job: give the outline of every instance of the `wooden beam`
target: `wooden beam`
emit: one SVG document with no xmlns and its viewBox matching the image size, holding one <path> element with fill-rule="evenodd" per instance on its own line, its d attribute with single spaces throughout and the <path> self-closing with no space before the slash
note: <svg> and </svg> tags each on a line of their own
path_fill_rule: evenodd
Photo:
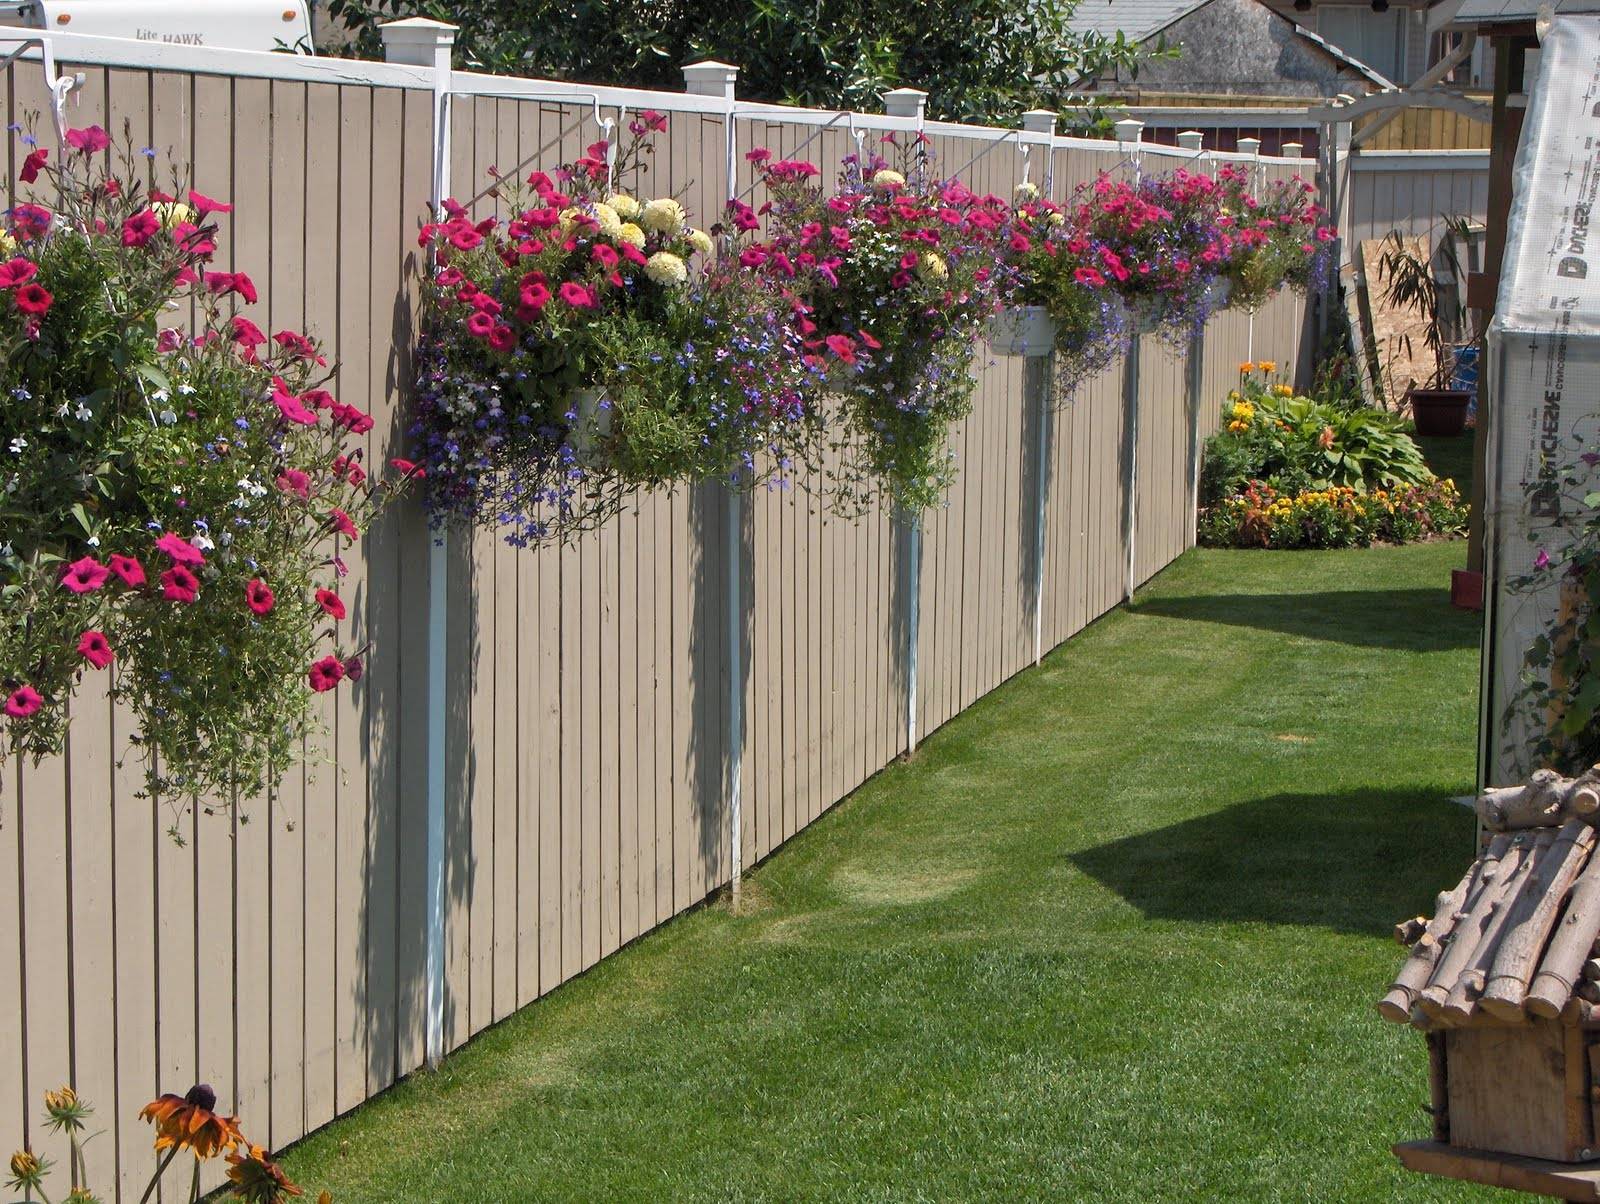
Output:
<svg viewBox="0 0 1600 1204">
<path fill-rule="evenodd" d="M 1432 1141 L 1399 1143 L 1391 1148 L 1403 1165 L 1412 1171 L 1543 1195 L 1569 1201 L 1600 1201 L 1600 1165 L 1559 1163 L 1507 1154 L 1463 1149 Z"/>
</svg>

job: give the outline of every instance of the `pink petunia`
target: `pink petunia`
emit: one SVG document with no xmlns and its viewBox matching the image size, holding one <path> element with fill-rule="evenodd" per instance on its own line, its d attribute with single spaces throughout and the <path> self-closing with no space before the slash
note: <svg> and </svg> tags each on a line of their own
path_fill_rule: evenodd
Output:
<svg viewBox="0 0 1600 1204">
<path fill-rule="evenodd" d="M 344 662 L 345 677 L 353 683 L 360 681 L 365 670 L 360 655 L 354 655 Z"/>
<path fill-rule="evenodd" d="M 231 294 L 239 295 L 248 303 L 254 304 L 258 299 L 257 291 L 248 275 L 241 272 L 208 272 L 203 275 L 206 289 L 219 297 Z"/>
<path fill-rule="evenodd" d="M 606 244 L 598 243 L 592 246 L 591 254 L 593 258 L 606 268 L 615 268 L 619 262 L 619 255 L 616 249 Z"/>
<path fill-rule="evenodd" d="M 0 289 L 17 287 L 30 281 L 37 273 L 37 265 L 29 260 L 17 256 L 0 266 Z"/>
<path fill-rule="evenodd" d="M 212 213 L 229 213 L 233 210 L 231 204 L 218 201 L 191 189 L 188 193 L 188 200 L 190 205 L 202 218 Z"/>
<path fill-rule="evenodd" d="M 567 304 L 575 308 L 587 308 L 591 309 L 596 307 L 596 300 L 591 290 L 576 282 L 568 281 L 561 285 L 558 292 L 560 299 Z"/>
<path fill-rule="evenodd" d="M 330 513 L 330 520 L 334 529 L 353 540 L 359 538 L 359 531 L 350 517 L 346 512 L 338 508 L 333 508 Z"/>
<path fill-rule="evenodd" d="M 317 588 L 315 595 L 316 603 L 325 613 L 337 620 L 342 620 L 346 618 L 347 611 L 344 603 L 340 597 L 334 592 L 325 588 Z"/>
<path fill-rule="evenodd" d="M 421 478 L 426 476 L 425 471 L 413 462 L 403 458 L 395 457 L 390 460 L 390 465 L 405 476 Z"/>
<path fill-rule="evenodd" d="M 81 595 L 97 591 L 103 586 L 111 574 L 111 570 L 90 556 L 85 556 L 67 566 L 61 579 L 62 585 L 71 592 Z"/>
<path fill-rule="evenodd" d="M 205 563 L 205 558 L 201 551 L 175 533 L 165 532 L 154 544 L 155 548 L 166 555 L 175 565 L 197 567 Z"/>
<path fill-rule="evenodd" d="M 468 331 L 475 337 L 487 339 L 495 327 L 494 319 L 488 314 L 480 310 L 472 313 L 468 318 L 466 324 Z"/>
<path fill-rule="evenodd" d="M 18 289 L 14 295 L 15 306 L 21 312 L 37 316 L 47 313 L 53 302 L 53 295 L 37 283 L 28 283 Z"/>
<path fill-rule="evenodd" d="M 135 213 L 124 219 L 121 234 L 121 242 L 124 247 L 143 248 L 160 230 L 160 220 L 152 209 L 146 208 Z"/>
<path fill-rule="evenodd" d="M 284 419 L 295 424 L 310 426 L 316 424 L 317 418 L 315 411 L 306 407 L 299 397 L 282 391 L 274 391 L 272 399 Z"/>
<path fill-rule="evenodd" d="M 308 683 L 311 690 L 320 693 L 332 690 L 345 675 L 345 665 L 337 657 L 329 655 L 311 665 L 308 672 Z"/>
<path fill-rule="evenodd" d="M 65 136 L 68 145 L 81 153 L 88 155 L 106 150 L 110 145 L 110 138 L 104 129 L 96 124 L 82 129 L 68 129 Z"/>
<path fill-rule="evenodd" d="M 193 573 L 181 565 L 175 565 L 161 574 L 160 578 L 163 588 L 163 597 L 167 600 L 184 604 L 191 604 L 198 598 L 199 582 Z"/>
<path fill-rule="evenodd" d="M 266 343 L 266 335 L 249 319 L 241 315 L 233 318 L 230 325 L 232 338 L 235 343 L 250 352 Z"/>
<path fill-rule="evenodd" d="M 275 595 L 267 583 L 259 578 L 253 578 L 247 584 L 245 594 L 247 607 L 258 616 L 264 616 L 271 612 L 275 604 Z"/>
<path fill-rule="evenodd" d="M 43 706 L 43 697 L 30 685 L 21 685 L 11 692 L 6 700 L 4 708 L 7 715 L 17 719 L 29 718 Z"/>
<path fill-rule="evenodd" d="M 286 468 L 276 477 L 276 483 L 279 489 L 285 492 L 293 494 L 303 499 L 309 499 L 309 478 L 306 473 L 298 469 Z"/>
<path fill-rule="evenodd" d="M 828 335 L 824 341 L 829 350 L 843 362 L 852 365 L 856 363 L 855 343 L 849 336 L 840 334 Z"/>
<path fill-rule="evenodd" d="M 490 347 L 496 351 L 503 353 L 511 351 L 516 345 L 516 338 L 511 326 L 500 324 L 494 327 L 487 340 Z"/>
<path fill-rule="evenodd" d="M 108 559 L 107 565 L 110 572 L 121 580 L 127 588 L 136 588 L 145 584 L 146 577 L 142 564 L 135 558 L 114 553 Z"/>
<path fill-rule="evenodd" d="M 48 158 L 49 152 L 47 148 L 37 148 L 27 155 L 19 175 L 20 181 L 24 183 L 34 183 Z"/>
<path fill-rule="evenodd" d="M 98 630 L 86 630 L 81 634 L 76 647 L 77 652 L 94 668 L 102 669 L 111 664 L 114 658 L 114 652 L 106 636 Z"/>
</svg>

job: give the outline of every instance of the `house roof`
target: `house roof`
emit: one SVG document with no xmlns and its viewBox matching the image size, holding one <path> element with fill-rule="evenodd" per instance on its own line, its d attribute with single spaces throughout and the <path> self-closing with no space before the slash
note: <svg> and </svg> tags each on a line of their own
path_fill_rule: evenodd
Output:
<svg viewBox="0 0 1600 1204">
<path fill-rule="evenodd" d="M 1600 930 L 1600 856 L 1595 855 L 1600 805 L 1600 774 L 1592 772 L 1573 782 L 1542 770 L 1527 786 L 1486 791 L 1478 800 L 1478 814 L 1488 827 L 1501 829 L 1455 889 L 1439 895 L 1432 919 L 1420 916 L 1397 927 L 1396 934 L 1412 951 L 1378 1009 L 1386 1018 L 1431 1029 L 1473 1023 L 1517 1023 L 1534 1017 L 1550 1019 L 1600 998 L 1600 984 L 1583 982 Z"/>
<path fill-rule="evenodd" d="M 1120 30 L 1130 42 L 1140 43 L 1155 37 L 1185 17 L 1209 4 L 1213 0 L 1081 0 L 1068 19 L 1069 29 L 1078 34 L 1094 33 L 1113 38 Z M 1297 35 L 1351 68 L 1380 88 L 1388 89 L 1397 86 L 1381 74 L 1314 32 L 1291 22 Z M 1599 8 L 1600 0 L 1591 0 Z"/>
<path fill-rule="evenodd" d="M 1600 13 L 1600 0 L 1461 0 L 1451 23 L 1459 25 L 1488 25 L 1534 21 L 1539 15 L 1540 9 L 1547 6 L 1556 14 Z"/>
</svg>

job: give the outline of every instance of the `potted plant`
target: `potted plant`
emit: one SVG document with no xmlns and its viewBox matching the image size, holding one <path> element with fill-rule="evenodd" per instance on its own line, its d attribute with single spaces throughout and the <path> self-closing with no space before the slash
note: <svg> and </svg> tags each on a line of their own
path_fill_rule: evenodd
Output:
<svg viewBox="0 0 1600 1204">
<path fill-rule="evenodd" d="M 1460 353 L 1457 326 L 1455 308 L 1436 278 L 1431 263 L 1397 229 L 1386 236 L 1379 264 L 1379 279 L 1384 282 L 1384 300 L 1424 321 L 1424 341 L 1433 361 L 1433 369 L 1420 384 L 1412 380 L 1406 393 L 1419 436 L 1458 436 L 1464 431 L 1471 392 L 1454 386 L 1455 369 Z M 1456 267 L 1448 241 L 1439 250 Z M 1408 352 L 1412 346 L 1409 334 L 1400 337 Z"/>
</svg>

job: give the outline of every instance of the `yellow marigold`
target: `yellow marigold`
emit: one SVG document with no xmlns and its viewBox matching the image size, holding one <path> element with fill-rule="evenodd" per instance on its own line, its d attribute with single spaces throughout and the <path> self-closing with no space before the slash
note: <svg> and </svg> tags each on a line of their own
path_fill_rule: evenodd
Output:
<svg viewBox="0 0 1600 1204">
<path fill-rule="evenodd" d="M 18 250 L 18 244 L 15 238 L 8 233 L 0 231 L 0 252 L 8 255 L 12 255 Z"/>
<path fill-rule="evenodd" d="M 599 202 L 594 207 L 594 217 L 598 221 L 601 231 L 606 237 L 614 239 L 619 236 L 622 226 L 622 221 L 617 211 L 605 202 Z"/>
<path fill-rule="evenodd" d="M 881 169 L 874 174 L 871 182 L 873 186 L 880 189 L 889 190 L 897 189 L 904 186 L 906 182 L 905 177 L 899 172 L 889 169 Z"/>
<path fill-rule="evenodd" d="M 631 220 L 639 216 L 641 208 L 639 201 L 627 194 L 615 194 L 607 198 L 606 202 L 622 219 Z"/>
<path fill-rule="evenodd" d="M 156 202 L 153 208 L 163 227 L 169 229 L 181 223 L 193 223 L 196 218 L 195 211 L 182 202 L 176 201 Z"/>
<path fill-rule="evenodd" d="M 1038 197 L 1040 193 L 1038 187 L 1030 181 L 1023 181 L 1017 185 L 1014 191 L 1015 197 L 1020 201 L 1026 202 Z"/>
<path fill-rule="evenodd" d="M 1228 399 L 1235 402 L 1241 400 L 1242 396 L 1238 390 L 1230 390 L 1228 394 Z"/>
<path fill-rule="evenodd" d="M 646 237 L 644 231 L 636 224 L 632 222 L 624 222 L 620 227 L 617 234 L 617 241 L 628 244 L 640 249 L 644 247 Z"/>
<path fill-rule="evenodd" d="M 921 274 L 932 279 L 942 281 L 948 278 L 949 270 L 944 260 L 937 254 L 931 251 L 923 254 L 919 263 L 918 269 Z"/>
<path fill-rule="evenodd" d="M 1280 383 L 1274 386 L 1273 391 L 1277 396 L 1284 397 L 1291 397 L 1295 394 L 1293 388 L 1286 384 Z"/>
<path fill-rule="evenodd" d="M 654 199 L 645 205 L 640 214 L 640 222 L 646 230 L 667 234 L 674 234 L 683 228 L 685 221 L 685 213 L 681 204 L 672 197 Z"/>
<path fill-rule="evenodd" d="M 687 278 L 687 268 L 682 259 L 676 255 L 662 251 L 649 256 L 644 268 L 645 274 L 653 281 L 663 286 L 674 287 L 683 284 Z"/>
<path fill-rule="evenodd" d="M 1258 362 L 1257 367 L 1263 374 L 1272 374 L 1276 372 L 1278 366 L 1276 362 L 1268 360 Z"/>
<path fill-rule="evenodd" d="M 702 254 L 711 254 L 714 245 L 713 241 L 709 234 L 703 230 L 697 229 L 692 229 L 687 233 L 688 240 L 695 250 Z"/>
</svg>

